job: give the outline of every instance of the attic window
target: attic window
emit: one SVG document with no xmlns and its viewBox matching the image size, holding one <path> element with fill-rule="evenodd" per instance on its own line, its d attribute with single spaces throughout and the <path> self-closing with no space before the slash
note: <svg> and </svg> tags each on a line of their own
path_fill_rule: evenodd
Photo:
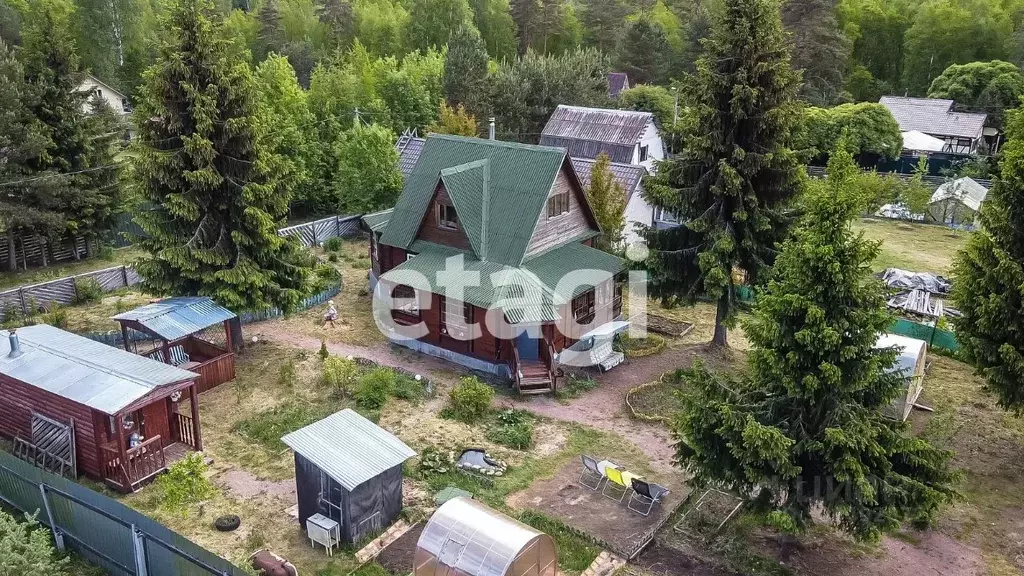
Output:
<svg viewBox="0 0 1024 576">
<path fill-rule="evenodd" d="M 547 202 L 548 212 L 548 218 L 559 216 L 569 212 L 569 192 L 563 192 L 550 197 Z"/>
<path fill-rule="evenodd" d="M 649 156 L 649 146 L 645 145 L 640 147 L 639 152 L 639 162 L 644 162 L 648 160 Z"/>
<path fill-rule="evenodd" d="M 437 212 L 437 220 L 438 226 L 442 228 L 454 230 L 458 229 L 458 218 L 454 206 L 439 204 Z"/>
</svg>

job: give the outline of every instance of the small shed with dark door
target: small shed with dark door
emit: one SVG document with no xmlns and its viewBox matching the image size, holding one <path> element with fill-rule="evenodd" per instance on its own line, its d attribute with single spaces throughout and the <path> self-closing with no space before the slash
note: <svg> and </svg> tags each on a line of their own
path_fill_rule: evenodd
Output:
<svg viewBox="0 0 1024 576">
<path fill-rule="evenodd" d="M 235 351 L 242 340 L 240 323 L 236 314 L 214 302 L 210 297 L 174 297 L 157 301 L 112 317 L 121 327 L 125 349 L 199 374 L 198 389 L 200 393 L 235 378 Z"/>
<path fill-rule="evenodd" d="M 402 464 L 417 454 L 398 438 L 350 409 L 346 409 L 285 436 L 281 440 L 295 452 L 296 485 L 298 502 L 298 521 L 305 530 L 307 518 L 319 514 L 340 523 L 340 542 L 354 543 L 390 525 L 398 516 L 402 508 Z"/>
</svg>

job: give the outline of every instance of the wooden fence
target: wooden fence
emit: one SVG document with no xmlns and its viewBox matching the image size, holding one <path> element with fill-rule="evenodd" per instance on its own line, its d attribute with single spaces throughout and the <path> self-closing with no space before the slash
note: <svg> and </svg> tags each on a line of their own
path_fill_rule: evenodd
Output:
<svg viewBox="0 0 1024 576">
<path fill-rule="evenodd" d="M 81 283 L 94 280 L 104 293 L 139 283 L 142 279 L 135 270 L 128 266 L 117 266 L 17 288 L 0 292 L 0 320 L 5 320 L 12 315 L 30 316 L 43 309 L 48 309 L 54 304 L 70 304 L 76 300 Z"/>
<path fill-rule="evenodd" d="M 57 262 L 74 260 L 86 257 L 87 251 L 87 244 L 85 239 L 80 237 L 73 240 L 69 239 L 52 244 L 46 237 L 32 234 L 24 234 L 14 237 L 14 252 L 16 267 L 20 269 L 25 269 L 29 267 L 44 266 Z M 0 266 L 7 270 L 12 248 L 10 238 L 4 233 L 0 238 Z"/>
</svg>

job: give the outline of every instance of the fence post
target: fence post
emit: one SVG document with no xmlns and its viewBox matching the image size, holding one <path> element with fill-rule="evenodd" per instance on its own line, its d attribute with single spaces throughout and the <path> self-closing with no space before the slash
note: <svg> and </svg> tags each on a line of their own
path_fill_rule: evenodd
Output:
<svg viewBox="0 0 1024 576">
<path fill-rule="evenodd" d="M 134 576 L 147 576 L 148 572 L 144 538 L 141 532 L 134 523 L 130 527 L 132 537 L 136 572 Z"/>
<path fill-rule="evenodd" d="M 312 245 L 312 247 L 316 247 L 318 245 L 317 236 L 317 232 L 315 222 L 314 222 L 310 224 L 310 226 L 313 240 Z"/>
<path fill-rule="evenodd" d="M 342 237 L 341 230 L 340 215 L 335 214 L 335 236 L 337 237 Z"/>
<path fill-rule="evenodd" d="M 127 267 L 126 265 L 122 265 L 122 271 L 121 269 L 123 282 L 124 287 L 127 287 L 129 284 L 128 285 Z"/>
<path fill-rule="evenodd" d="M 26 303 L 24 295 L 23 288 L 19 287 L 18 291 L 23 317 L 28 315 Z"/>
<path fill-rule="evenodd" d="M 46 490 L 46 485 L 40 482 L 39 488 L 47 516 L 54 538 L 57 549 L 61 552 L 65 552 L 65 545 L 62 532 L 58 526 L 56 525 Z"/>
</svg>

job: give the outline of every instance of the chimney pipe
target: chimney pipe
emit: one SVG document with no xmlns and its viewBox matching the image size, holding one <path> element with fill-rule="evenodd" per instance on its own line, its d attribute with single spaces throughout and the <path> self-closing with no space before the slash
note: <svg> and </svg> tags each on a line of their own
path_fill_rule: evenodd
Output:
<svg viewBox="0 0 1024 576">
<path fill-rule="evenodd" d="M 24 354 L 20 347 L 20 343 L 19 338 L 16 333 L 15 329 L 11 329 L 9 333 L 10 353 L 8 354 L 8 358 L 17 358 Z"/>
<path fill-rule="evenodd" d="M 495 140 L 495 117 L 489 117 L 489 140 Z"/>
</svg>

